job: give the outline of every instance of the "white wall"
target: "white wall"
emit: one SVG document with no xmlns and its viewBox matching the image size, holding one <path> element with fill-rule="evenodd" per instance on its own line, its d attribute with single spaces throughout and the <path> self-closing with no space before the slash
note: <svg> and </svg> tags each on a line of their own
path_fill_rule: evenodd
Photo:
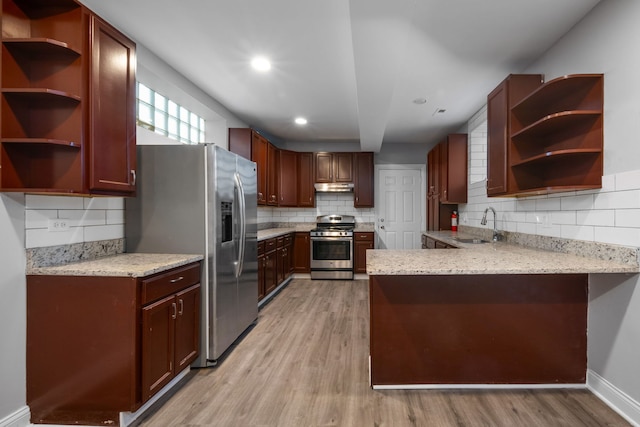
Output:
<svg viewBox="0 0 640 427">
<path fill-rule="evenodd" d="M 0 360 L 0 425 L 4 418 L 26 409 L 26 291 L 24 237 L 24 194 L 0 194 L 0 312 L 2 316 L 0 323 L 0 339 L 1 343 Z"/>
<path fill-rule="evenodd" d="M 590 14 L 538 60 L 521 73 L 543 73 L 547 80 L 566 74 L 587 73 L 605 73 L 604 134 L 604 172 L 603 189 L 526 198 L 487 198 L 484 180 L 470 186 L 468 204 L 460 207 L 462 224 L 478 227 L 484 209 L 491 205 L 498 211 L 498 228 L 510 231 L 640 247 L 640 145 L 639 141 L 640 105 L 637 98 L 640 93 L 640 55 L 635 51 L 640 39 L 640 28 L 637 24 L 640 13 L 640 2 L 632 0 L 601 1 Z M 588 338 L 588 383 L 594 390 L 640 425 L 640 317 L 640 279 L 638 275 L 592 275 L 590 279 Z M 478 124 L 469 123 L 469 133 Z M 494 227 L 490 220 L 487 227 Z"/>
</svg>

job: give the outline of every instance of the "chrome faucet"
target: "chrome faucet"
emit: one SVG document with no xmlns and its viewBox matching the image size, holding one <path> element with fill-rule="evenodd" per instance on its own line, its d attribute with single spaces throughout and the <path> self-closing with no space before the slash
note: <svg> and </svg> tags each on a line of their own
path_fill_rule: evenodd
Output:
<svg viewBox="0 0 640 427">
<path fill-rule="evenodd" d="M 493 207 L 489 207 L 485 209 L 483 216 L 481 220 L 481 225 L 486 225 L 487 223 L 487 214 L 488 210 L 493 212 L 494 225 L 492 241 L 496 242 L 500 240 L 500 236 L 497 230 L 497 217 L 495 209 Z"/>
</svg>

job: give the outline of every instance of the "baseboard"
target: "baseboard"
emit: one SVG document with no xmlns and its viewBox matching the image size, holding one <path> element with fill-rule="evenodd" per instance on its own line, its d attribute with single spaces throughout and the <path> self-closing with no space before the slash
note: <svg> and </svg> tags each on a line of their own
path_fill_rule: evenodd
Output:
<svg viewBox="0 0 640 427">
<path fill-rule="evenodd" d="M 0 420 L 0 427 L 25 427 L 30 425 L 30 411 L 29 407 L 25 405 L 13 413 L 1 419 Z"/>
<path fill-rule="evenodd" d="M 604 378 L 592 370 L 587 370 L 587 388 L 596 395 L 610 407 L 634 426 L 640 426 L 640 402 L 636 401 L 620 390 Z"/>
</svg>

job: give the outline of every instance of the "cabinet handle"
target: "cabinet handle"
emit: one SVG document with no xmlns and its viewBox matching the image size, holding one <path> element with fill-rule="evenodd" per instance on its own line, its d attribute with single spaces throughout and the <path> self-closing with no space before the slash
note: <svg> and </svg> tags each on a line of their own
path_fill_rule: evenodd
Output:
<svg viewBox="0 0 640 427">
<path fill-rule="evenodd" d="M 179 299 L 178 304 L 179 302 L 179 307 L 180 307 L 178 311 L 178 315 L 182 316 L 184 312 L 184 303 L 183 299 Z"/>
<path fill-rule="evenodd" d="M 130 172 L 132 177 L 132 183 L 131 185 L 135 186 L 136 184 L 136 172 L 135 170 L 131 170 Z"/>
<path fill-rule="evenodd" d="M 173 312 L 172 319 L 176 319 L 177 317 L 177 306 L 175 302 L 173 303 L 172 304 Z"/>
<path fill-rule="evenodd" d="M 170 283 L 176 283 L 184 279 L 184 276 L 181 276 L 175 279 L 170 280 Z"/>
<path fill-rule="evenodd" d="M 259 200 L 263 200 L 263 194 L 262 192 L 258 192 L 258 198 Z"/>
</svg>

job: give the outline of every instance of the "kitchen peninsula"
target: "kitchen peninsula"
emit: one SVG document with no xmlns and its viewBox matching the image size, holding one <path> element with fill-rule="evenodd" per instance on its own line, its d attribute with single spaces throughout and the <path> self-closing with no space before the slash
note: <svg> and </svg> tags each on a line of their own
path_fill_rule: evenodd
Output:
<svg viewBox="0 0 640 427">
<path fill-rule="evenodd" d="M 486 387 L 506 385 L 581 386 L 585 384 L 587 364 L 587 318 L 589 274 L 615 273 L 638 274 L 636 249 L 629 248 L 629 260 L 619 261 L 607 256 L 592 258 L 531 248 L 503 242 L 460 243 L 460 237 L 475 238 L 448 232 L 430 232 L 428 236 L 457 249 L 441 250 L 368 250 L 367 255 L 367 272 L 370 277 L 370 366 L 371 383 L 374 388 Z"/>
</svg>

